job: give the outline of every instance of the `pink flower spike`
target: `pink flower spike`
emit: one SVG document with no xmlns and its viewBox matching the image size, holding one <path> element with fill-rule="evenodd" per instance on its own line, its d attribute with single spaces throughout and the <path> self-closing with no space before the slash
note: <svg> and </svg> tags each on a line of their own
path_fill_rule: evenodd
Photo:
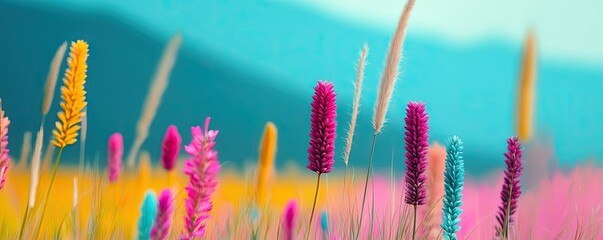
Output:
<svg viewBox="0 0 603 240">
<path fill-rule="evenodd" d="M 296 225 L 297 227 L 297 222 L 298 208 L 296 200 L 292 200 L 286 205 L 285 209 L 281 222 L 282 222 L 284 231 L 284 239 L 286 240 L 290 240 L 294 239 L 295 227 Z"/>
<path fill-rule="evenodd" d="M 205 120 L 205 128 L 201 130 L 201 127 L 197 126 L 191 128 L 191 132 L 193 138 L 190 144 L 185 146 L 185 150 L 191 157 L 186 161 L 184 167 L 184 173 L 189 176 L 189 182 L 185 189 L 187 195 L 185 199 L 185 207 L 186 211 L 185 222 L 185 230 L 180 239 L 193 239 L 202 238 L 205 233 L 205 221 L 210 218 L 209 213 L 213 206 L 211 199 L 212 194 L 214 193 L 217 185 L 217 177 L 221 167 L 218 161 L 218 154 L 214 149 L 215 143 L 215 139 L 218 133 L 218 130 L 209 130 L 210 117 Z"/>
<path fill-rule="evenodd" d="M 8 126 L 10 125 L 10 121 L 8 117 L 5 117 L 4 112 L 1 108 L 0 104 L 0 190 L 3 189 L 6 178 L 6 173 L 9 167 L 10 159 L 9 154 L 8 156 L 9 150 L 7 147 L 8 145 Z"/>
<path fill-rule="evenodd" d="M 161 162 L 162 166 L 168 171 L 172 171 L 177 164 L 177 159 L 180 152 L 180 147 L 182 143 L 182 139 L 180 135 L 176 126 L 174 125 L 170 125 L 167 130 L 164 138 L 162 143 Z"/>
<path fill-rule="evenodd" d="M 160 193 L 158 203 L 158 209 L 154 225 L 152 227 L 150 236 L 152 240 L 163 240 L 167 239 L 169 233 L 171 228 L 173 215 L 174 205 L 174 201 L 173 196 L 170 189 L 166 188 Z"/>
<path fill-rule="evenodd" d="M 115 182 L 118 178 L 121 171 L 122 166 L 123 154 L 123 136 L 119 133 L 115 133 L 110 136 L 108 143 L 108 173 L 110 182 Z"/>
<path fill-rule="evenodd" d="M 427 190 L 426 186 L 427 180 L 426 171 L 427 167 L 428 139 L 428 116 L 426 112 L 424 103 L 416 102 L 409 102 L 406 109 L 405 126 L 405 158 L 406 169 L 405 172 L 405 203 L 411 205 L 422 205 L 426 204 L 427 198 Z"/>
<path fill-rule="evenodd" d="M 311 104 L 311 124 L 310 139 L 308 151 L 308 163 L 307 168 L 319 174 L 331 172 L 334 164 L 334 156 L 336 132 L 337 123 L 336 118 L 337 113 L 336 98 L 333 83 L 325 81 L 318 81 L 318 83 L 314 88 L 313 100 Z"/>
</svg>

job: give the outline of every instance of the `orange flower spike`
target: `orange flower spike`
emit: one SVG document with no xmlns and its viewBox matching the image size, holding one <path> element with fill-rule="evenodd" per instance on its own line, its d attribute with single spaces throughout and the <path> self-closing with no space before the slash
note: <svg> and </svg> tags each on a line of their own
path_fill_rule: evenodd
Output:
<svg viewBox="0 0 603 240">
<path fill-rule="evenodd" d="M 56 130 L 53 130 L 54 138 L 51 143 L 58 148 L 63 148 L 76 142 L 80 128 L 79 124 L 85 113 L 83 110 L 87 105 L 84 87 L 86 81 L 86 77 L 88 52 L 88 45 L 85 41 L 80 40 L 71 43 L 70 51 L 68 61 L 68 66 L 63 79 L 64 86 L 61 87 L 61 101 L 60 106 L 62 110 L 58 114 L 59 121 L 55 122 Z"/>
</svg>

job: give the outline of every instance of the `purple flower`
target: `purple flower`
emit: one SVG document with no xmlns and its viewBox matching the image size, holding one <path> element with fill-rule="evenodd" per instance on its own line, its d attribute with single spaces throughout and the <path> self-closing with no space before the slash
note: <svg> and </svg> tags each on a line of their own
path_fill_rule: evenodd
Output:
<svg viewBox="0 0 603 240">
<path fill-rule="evenodd" d="M 292 200 L 286 205 L 285 210 L 281 221 L 283 225 L 284 240 L 290 240 L 294 239 L 295 227 L 297 225 L 297 221 L 298 209 L 297 202 L 294 200 Z"/>
<path fill-rule="evenodd" d="M 172 223 L 172 218 L 174 206 L 173 201 L 173 197 L 170 189 L 166 188 L 160 193 L 158 201 L 158 209 L 154 224 L 151 230 L 150 236 L 152 240 L 162 240 L 167 239 Z"/>
<path fill-rule="evenodd" d="M 217 153 L 214 149 L 215 141 L 218 131 L 209 129 L 210 118 L 208 117 L 205 122 L 205 129 L 198 126 L 191 128 L 193 138 L 190 144 L 185 146 L 185 150 L 191 157 L 185 162 L 184 169 L 184 173 L 189 176 L 189 183 L 185 188 L 187 195 L 185 202 L 186 213 L 185 220 L 185 230 L 180 239 L 190 239 L 203 237 L 205 233 L 205 220 L 210 218 L 209 213 L 213 206 L 211 200 L 211 196 L 216 189 L 217 181 L 217 177 L 221 167 L 219 162 Z"/>
<path fill-rule="evenodd" d="M 428 143 L 428 116 L 426 112 L 424 103 L 410 102 L 407 107 L 405 121 L 405 151 L 406 149 L 405 158 L 406 169 L 405 178 L 406 190 L 405 199 L 405 203 L 412 205 L 424 205 L 427 199 L 426 188 L 426 180 L 427 156 L 429 144 Z"/>
<path fill-rule="evenodd" d="M 334 161 L 334 144 L 336 136 L 336 129 L 337 125 L 336 118 L 336 109 L 337 111 L 336 100 L 332 82 L 318 81 L 318 83 L 314 88 L 315 92 L 313 97 L 311 115 L 311 124 L 310 139 L 308 151 L 308 163 L 307 168 L 319 174 L 331 172 Z"/>
<path fill-rule="evenodd" d="M 162 166 L 168 171 L 171 171 L 177 164 L 177 158 L 180 152 L 180 148 L 182 141 L 182 139 L 178 131 L 176 126 L 170 125 L 167 130 L 164 138 L 162 143 L 161 162 Z"/>
<path fill-rule="evenodd" d="M 10 121 L 8 117 L 5 117 L 4 112 L 1 108 L 0 104 L 0 190 L 3 189 L 6 178 L 6 173 L 9 167 L 10 158 L 8 154 L 10 150 L 7 148 L 8 144 L 8 125 L 10 125 Z"/>
<path fill-rule="evenodd" d="M 115 133 L 110 136 L 108 143 L 108 173 L 110 182 L 115 182 L 118 178 L 122 167 L 123 153 L 123 136 L 119 133 Z"/>
<path fill-rule="evenodd" d="M 516 212 L 518 200 L 521 194 L 520 183 L 520 178 L 523 167 L 522 166 L 522 154 L 521 145 L 517 137 L 512 137 L 507 140 L 508 145 L 507 150 L 504 154 L 507 168 L 504 172 L 505 177 L 501 192 L 501 206 L 499 206 L 499 210 L 496 218 L 498 222 L 499 226 L 496 228 L 498 236 L 508 237 L 509 224 L 513 222 L 512 216 Z"/>
</svg>

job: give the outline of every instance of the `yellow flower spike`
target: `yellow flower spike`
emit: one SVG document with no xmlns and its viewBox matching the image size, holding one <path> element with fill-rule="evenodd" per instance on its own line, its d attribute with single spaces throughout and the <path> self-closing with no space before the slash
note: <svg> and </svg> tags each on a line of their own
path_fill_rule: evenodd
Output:
<svg viewBox="0 0 603 240">
<path fill-rule="evenodd" d="M 536 43 L 534 31 L 530 31 L 526 40 L 525 45 L 522 67 L 520 75 L 518 90 L 517 134 L 521 141 L 527 141 L 533 136 L 534 101 L 535 97 L 536 67 Z"/>
<path fill-rule="evenodd" d="M 86 81 L 86 77 L 88 52 L 88 45 L 85 41 L 80 40 L 71 43 L 70 51 L 68 61 L 68 66 L 63 79 L 64 86 L 60 89 L 62 102 L 60 104 L 62 111 L 57 114 L 59 119 L 55 124 L 57 129 L 53 131 L 54 138 L 51 143 L 58 148 L 63 148 L 76 142 L 80 126 L 78 125 L 85 113 L 83 110 L 87 105 L 84 87 Z"/>
<path fill-rule="evenodd" d="M 260 143 L 259 156 L 258 176 L 257 183 L 257 189 L 256 202 L 258 207 L 263 207 L 265 200 L 268 186 L 272 176 L 273 166 L 277 148 L 277 127 L 271 122 L 267 122 L 262 139 Z"/>
<path fill-rule="evenodd" d="M 38 238 L 42 226 L 44 226 L 44 219 L 48 202 L 51 191 L 59 165 L 62 151 L 66 146 L 73 144 L 77 141 L 78 132 L 80 128 L 79 124 L 82 120 L 84 114 L 83 109 L 87 106 L 84 87 L 86 81 L 86 77 L 88 52 L 88 45 L 85 41 L 80 40 L 71 43 L 69 57 L 67 61 L 68 66 L 63 79 L 64 86 L 61 87 L 61 101 L 60 106 L 62 110 L 57 115 L 59 119 L 55 124 L 56 128 L 53 132 L 54 139 L 50 142 L 59 149 L 54 165 L 52 174 L 42 210 L 42 214 L 39 221 L 39 225 L 34 234 L 34 239 Z M 22 239 L 27 217 L 27 210 L 26 212 L 19 238 Z"/>
</svg>

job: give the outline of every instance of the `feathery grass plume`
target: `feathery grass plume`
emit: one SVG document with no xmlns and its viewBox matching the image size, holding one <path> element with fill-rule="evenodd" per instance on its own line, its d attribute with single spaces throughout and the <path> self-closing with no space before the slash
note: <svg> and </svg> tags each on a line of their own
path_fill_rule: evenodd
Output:
<svg viewBox="0 0 603 240">
<path fill-rule="evenodd" d="M 533 133 L 534 109 L 536 73 L 537 64 L 535 32 L 530 31 L 524 45 L 524 51 L 523 62 L 519 80 L 517 110 L 517 132 L 519 140 L 526 141 L 532 137 Z"/>
<path fill-rule="evenodd" d="M 31 159 L 31 168 L 29 184 L 29 194 L 27 197 L 27 207 L 25 207 L 25 215 L 23 216 L 23 220 L 21 224 L 21 230 L 19 233 L 19 239 L 22 239 L 25 228 L 29 214 L 30 209 L 33 208 L 36 203 L 36 194 L 38 190 L 38 184 L 40 181 L 40 162 L 42 155 L 42 141 L 44 141 L 44 130 L 43 125 L 40 125 L 40 129 L 36 137 L 36 143 L 35 143 L 33 155 Z"/>
<path fill-rule="evenodd" d="M 337 123 L 336 118 L 337 113 L 336 98 L 333 83 L 319 80 L 314 89 L 315 91 L 311 105 L 311 123 L 310 138 L 308 152 L 308 164 L 306 167 L 310 170 L 317 173 L 317 183 L 311 215 L 308 227 L 307 238 L 309 238 L 315 208 L 319 190 L 321 174 L 331 172 L 334 164 L 334 154 Z"/>
<path fill-rule="evenodd" d="M 152 240 L 162 240 L 167 239 L 168 234 L 169 235 L 172 224 L 172 218 L 174 207 L 174 198 L 170 189 L 166 188 L 160 193 L 157 208 L 157 212 L 155 220 L 150 235 Z"/>
<path fill-rule="evenodd" d="M 44 89 L 44 96 L 42 106 L 42 117 L 43 115 L 42 126 L 43 124 L 44 120 L 50 109 L 53 99 L 57 81 L 59 74 L 62 61 L 67 47 L 67 43 L 63 42 L 56 51 L 54 56 L 51 62 Z"/>
<path fill-rule="evenodd" d="M 398 76 L 398 70 L 399 64 L 402 58 L 402 50 L 409 18 L 412 10 L 414 6 L 415 0 L 408 0 L 399 19 L 397 27 L 390 43 L 388 52 L 378 91 L 378 96 L 375 105 L 372 123 L 374 130 L 374 134 L 370 154 L 367 170 L 359 221 L 359 227 L 357 228 L 356 235 L 354 239 L 358 239 L 362 224 L 367 191 L 368 187 L 369 178 L 372 172 L 372 164 L 377 135 L 381 132 L 384 124 L 386 115 Z"/>
<path fill-rule="evenodd" d="M 443 200 L 442 217 L 442 224 L 441 224 L 443 235 L 445 240 L 457 240 L 456 232 L 461 229 L 458 225 L 461 219 L 460 215 L 462 212 L 461 205 L 462 207 L 462 194 L 464 182 L 464 176 L 465 172 L 463 156 L 463 144 L 460 138 L 455 135 L 448 140 L 446 162 L 444 177 L 445 195 Z"/>
<path fill-rule="evenodd" d="M 85 155 L 87 132 L 87 114 L 84 114 L 83 118 L 82 116 L 81 126 L 80 133 L 81 131 L 80 142 L 80 149 L 79 164 L 79 168 L 80 174 L 82 174 L 84 170 L 85 164 Z M 85 108 L 83 112 L 87 113 L 87 108 Z"/>
<path fill-rule="evenodd" d="M 277 149 L 277 129 L 275 125 L 271 122 L 267 122 L 264 131 L 264 133 L 260 142 L 259 153 L 259 162 L 257 183 L 256 202 L 257 206 L 255 207 L 260 207 L 264 206 L 266 196 L 269 183 L 272 177 L 274 161 Z"/>
<path fill-rule="evenodd" d="M 184 173 L 189 176 L 189 183 L 185 188 L 187 195 L 185 202 L 186 209 L 185 224 L 185 229 L 180 239 L 191 239 L 202 238 L 205 234 L 205 221 L 210 218 L 209 212 L 212 210 L 213 205 L 211 198 L 216 188 L 218 181 L 217 177 L 219 173 L 221 166 L 218 160 L 218 153 L 214 150 L 215 140 L 218 130 L 209 130 L 210 118 L 208 117 L 205 121 L 204 129 L 198 126 L 192 127 L 191 131 L 193 139 L 191 140 L 190 144 L 185 146 L 185 150 L 191 157 L 185 162 Z"/>
<path fill-rule="evenodd" d="M 428 160 L 427 169 L 427 206 L 424 212 L 424 216 L 422 222 L 422 227 L 419 233 L 419 238 L 436 239 L 440 234 L 440 228 L 438 227 L 438 223 L 441 218 L 439 209 L 442 209 L 442 200 L 444 193 L 444 178 L 446 154 L 446 148 L 436 142 L 429 146 L 427 160 Z"/>
<path fill-rule="evenodd" d="M 6 178 L 6 173 L 9 167 L 10 158 L 8 154 L 10 149 L 7 148 L 8 144 L 8 127 L 10 124 L 9 118 L 5 116 L 5 112 L 2 108 L 2 102 L 0 98 L 0 190 L 2 190 L 4 186 Z"/>
<path fill-rule="evenodd" d="M 424 103 L 410 101 L 406 109 L 405 126 L 405 162 L 406 168 L 404 182 L 405 180 L 405 203 L 413 206 L 414 210 L 413 231 L 413 235 L 412 239 L 415 239 L 416 229 L 417 206 L 426 204 L 427 198 L 426 187 L 427 177 L 426 177 L 428 141 L 428 116 L 426 112 Z"/>
<path fill-rule="evenodd" d="M 23 135 L 23 139 L 21 151 L 21 156 L 20 154 L 18 165 L 17 167 L 20 169 L 25 169 L 27 165 L 27 160 L 31 152 L 31 144 L 32 132 L 28 131 L 26 131 Z"/>
<path fill-rule="evenodd" d="M 499 224 L 496 228 L 497 236 L 501 237 L 504 239 L 509 239 L 509 228 L 513 220 L 512 216 L 516 212 L 517 208 L 518 200 L 521 194 L 520 183 L 520 177 L 523 169 L 522 164 L 522 152 L 521 145 L 517 137 L 512 137 L 507 140 L 507 151 L 504 155 L 507 168 L 504 172 L 505 177 L 500 196 L 501 196 L 501 201 L 496 218 Z"/>
<path fill-rule="evenodd" d="M 167 130 L 164 137 L 162 144 L 162 149 L 160 161 L 165 170 L 170 171 L 177 165 L 177 159 L 180 152 L 180 148 L 182 141 L 181 137 L 176 126 L 174 125 L 170 125 Z"/>
<path fill-rule="evenodd" d="M 53 130 L 54 139 L 52 140 L 52 144 L 61 149 L 76 142 L 80 128 L 79 124 L 84 114 L 83 109 L 87 106 L 84 87 L 86 81 L 86 77 L 88 52 L 88 45 L 85 41 L 80 40 L 71 43 L 70 52 L 68 60 L 68 68 L 65 73 L 63 81 L 65 85 L 61 87 L 61 97 L 62 101 L 60 105 L 62 110 L 57 114 L 60 121 L 56 122 L 56 130 Z"/>
<path fill-rule="evenodd" d="M 172 37 L 164 50 L 163 54 L 155 74 L 145 101 L 144 107 L 137 124 L 135 139 L 130 149 L 127 160 L 127 168 L 134 168 L 137 155 L 140 148 L 148 136 L 150 126 L 155 116 L 161 101 L 162 96 L 168 85 L 169 81 L 169 76 L 176 61 L 178 51 L 182 42 L 182 35 L 178 34 Z"/>
<path fill-rule="evenodd" d="M 347 134 L 344 153 L 343 160 L 346 166 L 348 165 L 349 158 L 353 141 L 353 139 L 357 118 L 359 111 L 360 99 L 362 88 L 362 84 L 364 76 L 364 70 L 367 54 L 368 56 L 368 44 L 365 43 L 361 52 L 357 67 L 357 72 L 356 81 L 354 85 L 355 89 L 351 117 Z"/>
<path fill-rule="evenodd" d="M 36 193 L 38 186 L 40 174 L 40 167 L 44 132 L 42 127 L 38 132 L 36 136 L 36 140 L 32 159 L 31 164 L 31 169 L 29 199 L 29 208 L 33 208 L 35 204 L 36 198 Z"/>
<path fill-rule="evenodd" d="M 374 111 L 373 122 L 373 127 L 376 134 L 380 133 L 385 121 L 385 118 L 395 86 L 399 74 L 398 70 L 400 62 L 402 58 L 402 50 L 405 38 L 407 26 L 411 11 L 416 0 L 408 0 L 406 5 L 399 20 L 396 30 L 390 43 L 389 49 L 378 92 L 378 96 Z"/>
<path fill-rule="evenodd" d="M 283 230 L 284 240 L 291 240 L 295 239 L 297 222 L 298 214 L 298 205 L 296 201 L 297 200 L 290 200 L 287 204 L 283 213 L 281 222 L 283 226 Z"/>
<path fill-rule="evenodd" d="M 123 150 L 123 136 L 119 133 L 115 133 L 110 136 L 108 143 L 108 172 L 109 182 L 113 182 L 117 181 L 121 171 L 122 166 Z"/>
<path fill-rule="evenodd" d="M 145 194 L 142 205 L 140 209 L 140 216 L 138 220 L 138 240 L 146 240 L 150 239 L 150 235 L 152 227 L 153 227 L 153 223 L 157 215 L 158 202 L 154 192 L 152 190 L 148 190 Z"/>
<path fill-rule="evenodd" d="M 73 201 L 72 210 L 76 211 L 75 210 L 78 204 L 78 184 L 77 177 L 73 177 Z"/>
</svg>

